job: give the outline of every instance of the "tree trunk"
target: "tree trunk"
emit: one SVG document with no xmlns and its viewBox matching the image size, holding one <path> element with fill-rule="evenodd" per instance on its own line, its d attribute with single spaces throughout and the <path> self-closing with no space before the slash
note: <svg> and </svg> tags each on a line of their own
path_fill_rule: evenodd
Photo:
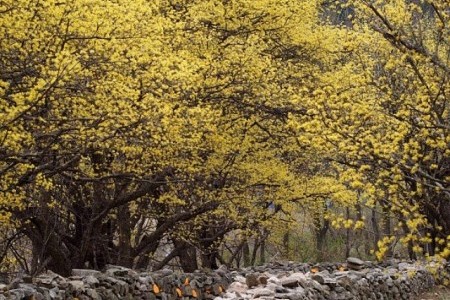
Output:
<svg viewBox="0 0 450 300">
<path fill-rule="evenodd" d="M 408 241 L 407 247 L 409 259 L 413 260 L 417 259 L 416 253 L 414 252 L 413 247 L 414 246 L 412 241 Z M 409 234 L 410 231 L 405 223 L 404 222 L 402 226 L 405 235 Z"/>
<path fill-rule="evenodd" d="M 173 239 L 173 241 L 175 248 L 179 248 L 184 249 L 178 253 L 178 255 L 181 267 L 183 271 L 184 272 L 189 273 L 193 273 L 194 271 L 200 269 L 198 268 L 197 259 L 197 251 L 195 247 L 191 245 L 184 241 L 178 240 Z"/>
<path fill-rule="evenodd" d="M 251 258 L 251 265 L 254 266 L 256 262 L 256 259 L 258 250 L 260 243 L 260 237 L 258 236 L 255 238 L 254 245 Z"/>
<path fill-rule="evenodd" d="M 118 215 L 117 222 L 119 234 L 118 239 L 118 254 L 117 263 L 122 266 L 130 268 L 132 267 L 133 261 L 131 250 L 131 234 L 130 213 L 129 208 L 126 204 L 118 209 Z"/>
<path fill-rule="evenodd" d="M 371 215 L 371 222 L 374 235 L 373 242 L 373 249 L 378 250 L 378 242 L 381 238 L 380 235 L 379 226 L 376 214 L 376 204 L 374 208 L 372 208 Z"/>
<path fill-rule="evenodd" d="M 216 249 L 212 249 L 210 250 L 206 250 L 209 252 L 203 253 L 202 252 L 201 257 L 202 267 L 211 270 L 218 269 L 217 261 L 218 253 Z"/>
<path fill-rule="evenodd" d="M 363 230 L 362 234 L 360 235 L 363 238 L 361 242 L 363 243 L 364 254 L 367 256 L 371 255 L 370 254 L 370 249 L 371 251 L 369 240 L 369 234 L 367 230 Z M 357 214 L 357 218 L 358 220 L 362 220 L 363 215 L 362 206 L 358 203 L 356 206 Z"/>
<path fill-rule="evenodd" d="M 266 261 L 266 245 L 265 241 L 266 239 L 264 236 L 262 240 L 261 239 L 260 248 L 260 264 L 264 264 Z"/>
<path fill-rule="evenodd" d="M 390 207 L 387 205 L 383 205 L 383 209 L 382 207 L 383 213 L 383 236 L 391 236 L 392 231 L 391 230 L 391 226 Z M 389 247 L 386 253 L 386 258 L 391 258 L 393 254 L 393 250 L 392 247 Z"/>
<path fill-rule="evenodd" d="M 316 226 L 315 233 L 316 243 L 317 261 L 323 261 L 325 258 L 324 251 L 324 247 L 326 240 L 326 235 L 328 231 L 329 227 L 329 220 L 324 220 L 322 225 L 320 218 L 316 218 L 315 223 L 315 228 Z"/>
<path fill-rule="evenodd" d="M 290 259 L 290 244 L 289 246 L 290 238 L 290 234 L 289 230 L 286 232 L 283 237 L 283 241 L 284 255 L 286 259 Z"/>
<path fill-rule="evenodd" d="M 348 228 L 346 229 L 346 233 L 345 254 L 346 258 L 350 256 L 351 246 L 351 233 L 350 228 Z M 346 211 L 346 218 L 349 219 L 350 219 L 350 210 L 347 206 Z"/>
<path fill-rule="evenodd" d="M 244 243 L 242 248 L 243 260 L 244 267 L 247 267 L 251 265 L 250 250 L 249 244 L 247 239 L 245 239 L 243 243 Z"/>
</svg>

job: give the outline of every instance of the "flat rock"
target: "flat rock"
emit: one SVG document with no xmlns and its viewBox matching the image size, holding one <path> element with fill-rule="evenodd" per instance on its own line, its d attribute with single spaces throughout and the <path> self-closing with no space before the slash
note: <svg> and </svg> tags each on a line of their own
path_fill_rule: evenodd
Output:
<svg viewBox="0 0 450 300">
<path fill-rule="evenodd" d="M 318 273 L 311 275 L 311 278 L 321 284 L 324 284 L 325 282 L 325 278 L 327 278 L 323 275 L 325 274 Z"/>
<path fill-rule="evenodd" d="M 270 297 L 275 295 L 275 293 L 273 290 L 266 288 L 260 287 L 252 290 L 251 293 L 252 293 L 254 298 L 266 297 Z"/>
<path fill-rule="evenodd" d="M 97 286 L 100 282 L 99 281 L 95 276 L 89 275 L 85 277 L 81 280 L 87 285 L 93 287 Z"/>
<path fill-rule="evenodd" d="M 281 285 L 281 280 L 278 278 L 274 276 L 272 276 L 268 279 L 268 283 L 273 283 L 279 285 Z"/>
<path fill-rule="evenodd" d="M 360 270 L 364 268 L 365 267 L 365 263 L 361 259 L 353 257 L 348 257 L 347 260 L 347 266 L 349 269 L 356 270 Z"/>
<path fill-rule="evenodd" d="M 230 284 L 227 289 L 227 292 L 231 292 L 246 293 L 248 289 L 246 284 L 244 284 L 240 282 L 234 282 Z"/>
<path fill-rule="evenodd" d="M 306 284 L 307 286 L 307 279 L 305 274 L 301 273 L 294 273 L 289 276 L 284 278 L 281 278 L 281 283 L 283 287 L 293 288 L 301 285 L 301 286 L 305 287 Z"/>
<path fill-rule="evenodd" d="M 84 282 L 80 280 L 70 280 L 72 281 L 68 281 L 69 288 L 74 291 L 83 291 L 85 287 Z"/>
<path fill-rule="evenodd" d="M 101 272 L 97 270 L 87 269 L 72 269 L 72 276 L 78 276 L 82 277 L 89 276 L 93 276 L 100 275 L 101 273 Z"/>
</svg>

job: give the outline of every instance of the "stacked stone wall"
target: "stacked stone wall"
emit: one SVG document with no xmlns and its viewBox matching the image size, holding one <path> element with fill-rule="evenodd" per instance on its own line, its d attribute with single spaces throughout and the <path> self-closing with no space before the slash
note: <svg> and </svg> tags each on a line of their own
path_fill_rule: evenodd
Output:
<svg viewBox="0 0 450 300">
<path fill-rule="evenodd" d="M 181 273 L 166 269 L 155 272 L 140 272 L 116 266 L 110 266 L 103 272 L 92 270 L 74 269 L 71 277 L 65 278 L 49 271 L 34 278 L 28 277 L 18 278 L 9 283 L 0 283 L 0 299 L 20 300 L 24 299 L 43 300 L 71 299 L 76 300 L 123 299 L 162 300 L 215 299 L 219 300 L 232 299 L 266 299 L 312 300 L 325 299 L 342 300 L 365 299 L 381 300 L 394 299 L 415 299 L 416 295 L 428 290 L 446 278 L 449 268 L 446 263 L 420 262 L 392 262 L 380 264 L 365 262 L 350 257 L 345 264 L 332 263 L 313 264 L 287 262 L 283 263 L 274 263 L 261 266 L 229 271 L 223 268 L 212 272 Z"/>
</svg>

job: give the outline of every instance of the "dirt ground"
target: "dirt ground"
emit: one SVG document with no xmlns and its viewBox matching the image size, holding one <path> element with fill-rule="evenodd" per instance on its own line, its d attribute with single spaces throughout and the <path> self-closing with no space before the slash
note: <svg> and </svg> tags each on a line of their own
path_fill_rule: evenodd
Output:
<svg viewBox="0 0 450 300">
<path fill-rule="evenodd" d="M 450 300 L 450 288 L 448 287 L 439 287 L 441 286 L 434 288 L 433 290 L 425 294 L 421 295 L 416 298 L 416 300 Z"/>
</svg>

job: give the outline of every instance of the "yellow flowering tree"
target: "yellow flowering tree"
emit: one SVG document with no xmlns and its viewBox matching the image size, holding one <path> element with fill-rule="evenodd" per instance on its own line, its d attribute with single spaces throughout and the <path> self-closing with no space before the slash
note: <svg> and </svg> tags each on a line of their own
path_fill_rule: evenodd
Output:
<svg viewBox="0 0 450 300">
<path fill-rule="evenodd" d="M 187 243 L 202 251 L 203 267 L 215 267 L 217 258 L 217 246 L 228 231 L 239 228 L 254 231 L 260 226 L 266 226 L 295 200 L 308 198 L 301 187 L 307 183 L 295 175 L 294 159 L 298 165 L 313 153 L 297 151 L 294 138 L 286 127 L 289 113 L 307 114 L 301 98 L 304 87 L 313 83 L 318 66 L 312 61 L 318 41 L 313 38 L 316 6 L 309 1 L 109 1 L 79 0 L 66 3 L 55 1 L 38 2 L 23 0 L 1 2 L 0 14 L 1 42 L 1 162 L 2 226 L 12 225 L 11 235 L 21 231 L 31 243 L 33 254 L 30 273 L 45 267 L 66 275 L 74 267 L 102 268 L 107 262 L 136 267 L 147 267 L 162 243 L 170 240 L 175 248 L 160 265 L 174 256 L 183 257 L 180 251 Z M 185 265 L 185 270 L 194 270 L 196 265 Z"/>
<path fill-rule="evenodd" d="M 340 180 L 352 189 L 360 192 L 365 205 L 380 204 L 385 214 L 391 214 L 398 220 L 397 235 L 403 236 L 402 241 L 409 246 L 410 256 L 415 256 L 415 252 L 436 253 L 446 248 L 445 237 L 450 234 L 449 219 L 449 120 L 448 94 L 449 88 L 449 66 L 448 57 L 450 37 L 448 32 L 449 16 L 449 3 L 435 1 L 336 1 L 337 5 L 328 4 L 325 11 L 338 8 L 347 12 L 341 20 L 323 21 L 331 34 L 323 39 L 324 50 L 329 52 L 328 64 L 321 74 L 320 86 L 314 91 L 310 106 L 315 115 L 309 122 L 293 121 L 293 127 L 306 134 L 314 147 L 332 150 L 326 154 L 337 168 Z M 394 239 L 387 235 L 379 245 L 379 259 L 387 252 L 387 247 Z"/>
<path fill-rule="evenodd" d="M 25 236 L 33 248 L 30 273 L 46 267 L 65 275 L 74 267 L 100 268 L 109 262 L 143 269 L 152 264 L 156 269 L 178 256 L 183 269 L 191 271 L 199 267 L 195 258 L 200 255 L 202 267 L 216 267 L 218 261 L 228 263 L 217 252 L 229 232 L 240 229 L 243 245 L 250 235 L 257 235 L 261 246 L 270 229 L 284 231 L 283 225 L 293 222 L 298 206 L 311 211 L 318 248 L 330 225 L 359 230 L 364 219 L 346 220 L 342 214 L 333 215 L 332 205 L 341 209 L 378 204 L 387 215 L 396 215 L 403 240 L 416 250 L 431 241 L 445 249 L 445 237 L 450 233 L 448 197 L 448 43 L 448 5 L 431 2 L 390 1 L 337 1 L 337 7 L 328 1 L 233 0 L 229 1 L 145 0 L 77 0 L 69 2 L 51 1 L 8 0 L 0 2 L 0 184 L 1 257 L 5 263 L 12 241 Z M 155 256 L 168 242 L 171 252 L 155 264 Z M 385 237 L 378 248 L 380 257 L 392 237 Z"/>
</svg>

